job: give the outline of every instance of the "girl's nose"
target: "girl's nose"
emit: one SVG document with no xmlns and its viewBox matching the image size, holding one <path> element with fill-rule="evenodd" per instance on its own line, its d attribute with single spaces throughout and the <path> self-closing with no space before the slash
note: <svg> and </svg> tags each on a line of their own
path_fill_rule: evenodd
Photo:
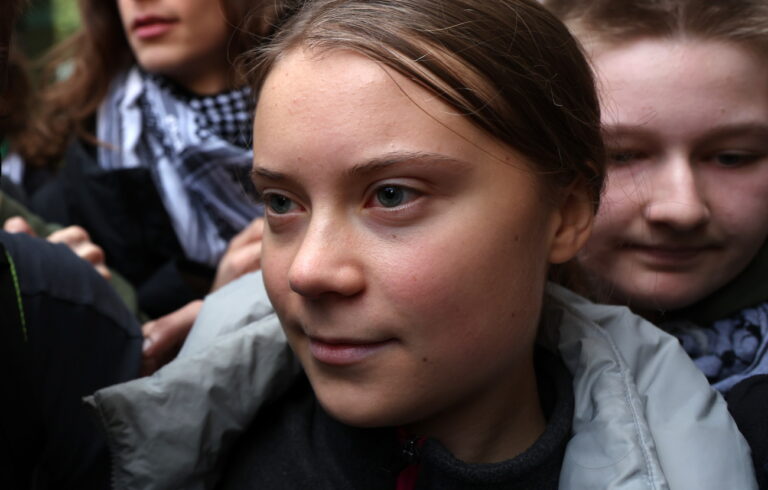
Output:
<svg viewBox="0 0 768 490">
<path fill-rule="evenodd" d="M 360 253 L 358 241 L 353 230 L 348 230 L 337 222 L 335 227 L 331 221 L 325 224 L 310 223 L 289 270 L 289 285 L 293 291 L 307 298 L 314 299 L 329 295 L 348 297 L 361 293 L 365 286 L 365 280 L 361 259 L 365 255 Z"/>
<path fill-rule="evenodd" d="M 710 210 L 708 205 L 705 191 L 697 178 L 695 163 L 686 158 L 680 157 L 675 157 L 662 162 L 650 178 L 645 181 L 647 196 L 644 207 L 644 218 L 653 224 L 664 225 L 682 231 L 688 231 L 702 226 L 710 220 Z"/>
</svg>

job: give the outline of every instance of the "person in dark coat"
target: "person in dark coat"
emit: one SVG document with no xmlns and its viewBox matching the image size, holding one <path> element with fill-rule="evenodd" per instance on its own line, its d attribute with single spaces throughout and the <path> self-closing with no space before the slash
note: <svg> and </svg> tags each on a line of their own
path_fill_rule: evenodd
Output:
<svg viewBox="0 0 768 490">
<path fill-rule="evenodd" d="M 136 378 L 141 360 L 141 333 L 137 321 L 111 287 L 92 265 L 77 256 L 65 245 L 52 243 L 24 234 L 0 233 L 0 365 L 4 374 L 2 386 L 4 400 L 0 417 L 0 488 L 69 489 L 101 489 L 109 487 L 110 469 L 106 440 L 96 426 L 96 418 L 86 410 L 80 398 L 99 388 Z M 21 8 L 21 1 L 11 0 L 0 3 L 0 85 L 5 79 L 6 57 L 14 19 Z"/>
</svg>

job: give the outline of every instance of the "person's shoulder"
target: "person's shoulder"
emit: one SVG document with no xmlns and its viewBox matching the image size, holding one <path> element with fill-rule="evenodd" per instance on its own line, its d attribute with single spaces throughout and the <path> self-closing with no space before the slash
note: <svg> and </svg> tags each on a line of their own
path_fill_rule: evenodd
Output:
<svg viewBox="0 0 768 490">
<path fill-rule="evenodd" d="M 567 449 L 562 474 L 568 488 L 582 488 L 586 482 L 606 481 L 618 474 L 634 474 L 638 480 L 666 482 L 671 488 L 755 488 L 748 448 L 729 414 L 724 401 L 686 354 L 677 340 L 624 307 L 597 305 L 561 287 L 550 285 L 544 315 L 543 336 L 554 340 L 559 354 L 574 377 L 575 413 L 572 438 Z"/>
<path fill-rule="evenodd" d="M 112 319 L 116 324 L 125 326 L 133 331 L 136 326 L 136 321 L 112 287 L 94 268 L 91 264 L 84 261 L 72 252 L 66 245 L 50 243 L 45 240 L 20 233 L 8 233 L 0 230 L 0 251 L 5 257 L 5 269 L 13 276 L 20 296 L 44 296 L 49 299 L 67 303 L 74 307 L 83 306 L 97 310 L 103 315 Z"/>
<path fill-rule="evenodd" d="M 248 311 L 254 302 L 239 300 L 249 298 L 250 286 L 260 288 L 260 275 L 233 282 L 233 288 L 223 288 L 204 302 L 214 299 L 200 325 L 205 305 L 180 355 L 153 375 L 100 390 L 88 401 L 101 415 L 105 429 L 113 443 L 113 457 L 118 470 L 116 488 L 146 488 L 147 481 L 161 488 L 188 488 L 193 480 L 197 481 L 219 472 L 221 457 L 235 438 L 245 430 L 265 406 L 283 400 L 284 393 L 293 387 L 300 369 L 287 343 L 276 316 L 267 302 L 265 308 L 271 312 L 262 316 L 249 316 Z M 230 306 L 240 308 L 236 311 L 227 311 Z M 233 313 L 229 321 L 224 313 Z"/>
<path fill-rule="evenodd" d="M 51 243 L 45 240 L 23 233 L 9 233 L 0 231 L 0 244 L 12 262 L 18 276 L 22 290 L 29 291 L 44 289 L 66 298 L 71 292 L 72 283 L 78 282 L 91 285 L 95 282 L 99 282 L 100 277 L 93 267 L 78 257 L 65 245 Z M 73 280 L 74 275 L 78 277 L 78 281 Z"/>
</svg>

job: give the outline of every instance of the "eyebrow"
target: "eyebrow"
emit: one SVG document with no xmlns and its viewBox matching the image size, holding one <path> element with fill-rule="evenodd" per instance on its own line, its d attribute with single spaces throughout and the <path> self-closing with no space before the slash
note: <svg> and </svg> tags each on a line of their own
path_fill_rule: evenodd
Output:
<svg viewBox="0 0 768 490">
<path fill-rule="evenodd" d="M 764 136 L 768 141 L 768 124 L 760 122 L 744 122 L 742 123 L 729 123 L 714 128 L 706 132 L 699 140 L 707 141 L 713 139 L 747 135 L 750 136 Z M 653 136 L 654 132 L 646 129 L 643 125 L 614 124 L 616 125 L 603 125 L 603 133 L 605 138 L 616 137 L 624 135 Z"/>
<path fill-rule="evenodd" d="M 745 123 L 729 124 L 717 128 L 710 132 L 702 139 L 707 140 L 713 138 L 719 138 L 748 135 L 749 136 L 762 136 L 768 139 L 768 124 L 757 122 L 749 122 Z"/>
<path fill-rule="evenodd" d="M 374 173 L 390 167 L 404 165 L 412 166 L 416 165 L 427 166 L 440 165 L 449 168 L 457 170 L 465 169 L 471 166 L 469 162 L 445 155 L 437 153 L 421 152 L 391 152 L 352 167 L 348 172 L 351 176 L 356 176 Z"/>
<path fill-rule="evenodd" d="M 448 169 L 458 171 L 472 167 L 469 162 L 438 153 L 424 152 L 390 152 L 355 165 L 346 171 L 349 176 L 354 177 L 376 173 L 385 169 L 402 165 L 413 166 L 428 166 L 441 165 Z M 290 179 L 287 174 L 274 171 L 255 162 L 253 168 L 250 173 L 252 178 L 257 177 L 276 182 L 284 181 Z"/>
<path fill-rule="evenodd" d="M 258 164 L 254 163 L 254 167 L 252 169 L 249 173 L 252 181 L 256 177 L 265 178 L 263 179 L 279 182 L 287 179 L 286 175 L 281 173 L 272 171 Z"/>
</svg>

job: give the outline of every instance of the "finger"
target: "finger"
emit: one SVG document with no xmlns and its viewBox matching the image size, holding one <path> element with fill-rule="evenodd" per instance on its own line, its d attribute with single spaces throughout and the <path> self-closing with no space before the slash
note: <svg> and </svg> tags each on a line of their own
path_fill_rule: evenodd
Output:
<svg viewBox="0 0 768 490">
<path fill-rule="evenodd" d="M 32 236 L 36 236 L 36 235 L 31 227 L 25 219 L 19 216 L 18 216 L 7 219 L 5 222 L 3 228 L 6 232 L 13 233 L 24 233 L 28 234 Z"/>
<path fill-rule="evenodd" d="M 104 264 L 98 264 L 94 266 L 96 270 L 104 279 L 109 280 L 112 278 L 111 272 L 109 268 Z"/>
<path fill-rule="evenodd" d="M 240 275 L 260 269 L 260 260 L 262 249 L 262 242 L 256 242 L 241 250 L 239 254 L 234 259 L 235 266 L 234 268 L 239 277 Z"/>
<path fill-rule="evenodd" d="M 148 376 L 152 374 L 158 370 L 162 366 L 159 366 L 157 361 L 155 358 L 151 358 L 143 357 L 141 363 L 140 372 L 140 376 Z"/>
<path fill-rule="evenodd" d="M 70 247 L 75 253 L 79 257 L 95 266 L 104 265 L 105 257 L 103 250 L 98 246 L 90 242 L 85 242 L 83 243 L 78 243 L 74 245 L 70 245 Z"/>
<path fill-rule="evenodd" d="M 145 339 L 143 355 L 142 356 L 142 370 L 144 375 L 152 374 L 155 371 L 173 360 L 177 355 L 181 348 L 190 328 L 188 328 L 180 332 L 176 333 L 174 342 L 163 342 L 162 338 L 159 342 L 154 342 L 150 339 Z"/>
<path fill-rule="evenodd" d="M 228 252 L 225 257 L 219 265 L 211 291 L 215 291 L 225 285 L 247 273 L 260 269 L 260 260 L 262 248 L 262 242 L 258 241 L 237 250 Z"/>
<path fill-rule="evenodd" d="M 197 316 L 202 304 L 201 299 L 189 303 L 177 311 L 146 324 L 142 327 L 142 331 L 145 336 L 145 342 L 143 350 L 144 357 L 157 357 L 162 360 L 166 358 L 168 353 L 171 353 L 182 345 Z"/>
<path fill-rule="evenodd" d="M 53 233 L 47 237 L 47 241 L 54 243 L 63 243 L 72 246 L 84 242 L 90 242 L 90 238 L 87 232 L 81 226 L 70 226 Z"/>
<path fill-rule="evenodd" d="M 254 236 L 258 236 L 260 239 L 263 235 L 264 228 L 265 222 L 264 218 L 258 218 L 251 222 L 248 228 L 250 233 L 254 234 Z"/>
<path fill-rule="evenodd" d="M 145 337 L 145 345 L 143 349 L 144 350 L 146 349 L 148 340 L 151 344 L 150 336 L 157 322 L 153 320 L 145 323 L 141 328 L 143 337 Z"/>
</svg>

